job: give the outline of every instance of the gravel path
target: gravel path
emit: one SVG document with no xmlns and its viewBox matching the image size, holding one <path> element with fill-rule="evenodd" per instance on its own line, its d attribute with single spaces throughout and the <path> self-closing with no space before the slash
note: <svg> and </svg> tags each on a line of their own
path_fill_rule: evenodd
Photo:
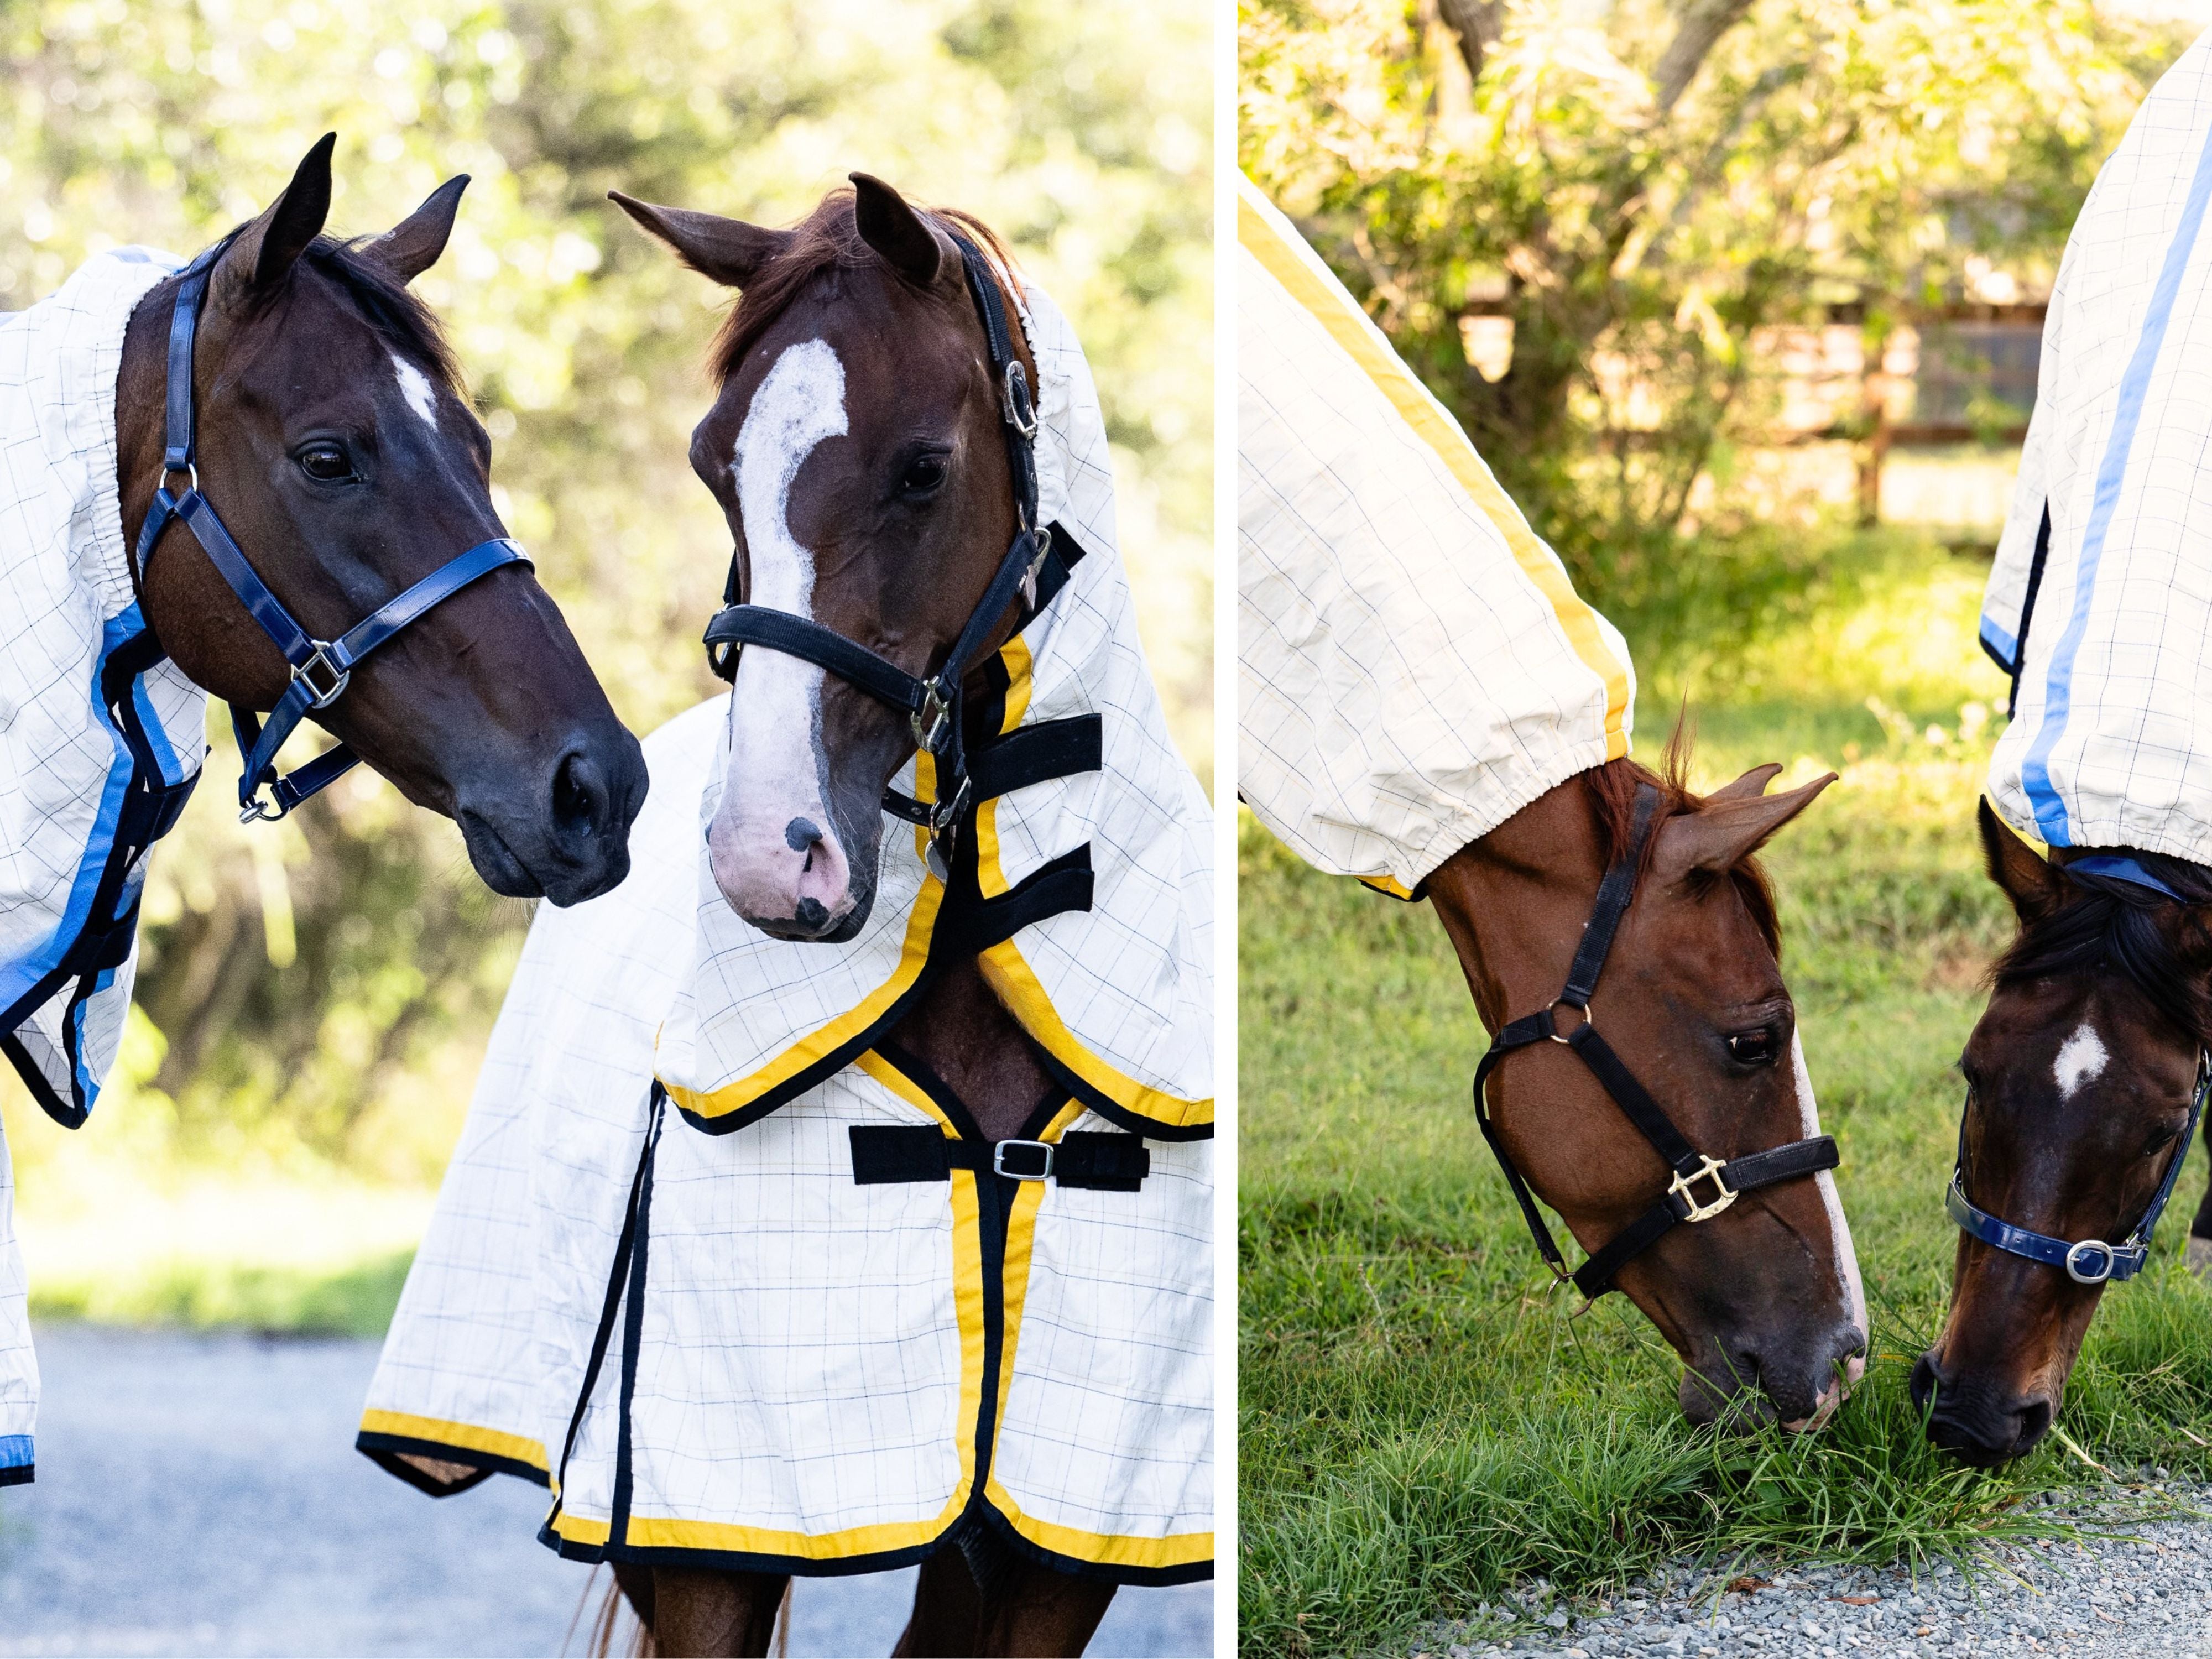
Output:
<svg viewBox="0 0 2212 1659">
<path fill-rule="evenodd" d="M 2099 1520 L 2094 1505 L 2056 1511 L 2084 1525 L 2128 1533 L 2130 1537 L 2003 1548 L 1969 1580 L 1946 1562 L 1914 1576 L 1903 1570 L 1738 1568 L 1727 1586 L 1687 1565 L 1605 1603 L 1556 1606 L 1541 1582 L 1525 1589 L 1520 1603 L 1429 1627 L 1408 1651 L 1413 1659 L 1467 1659 L 1505 1654 L 1525 1659 L 1593 1659 L 1613 1656 L 1744 1656 L 2069 1655 L 2088 1659 L 2212 1659 L 2212 1518 L 2135 1524 Z M 2212 1516 L 2212 1486 L 2167 1486 L 2162 1469 L 2128 1502 L 2140 1513 L 2146 1503 Z"/>
<path fill-rule="evenodd" d="M 374 1343 L 206 1338 L 61 1326 L 37 1335 L 44 1381 L 35 1485 L 0 1492 L 0 1655 L 558 1655 L 592 1575 L 536 1544 L 543 1492 L 504 1476 L 450 1500 L 428 1500 L 353 1452 L 354 1426 L 378 1351 Z M 915 1573 L 800 1581 L 793 1599 L 793 1655 L 848 1656 L 888 1652 L 903 1623 Z M 1212 1587 L 1121 1590 L 1089 1651 L 1115 1659 L 1212 1652 Z M 567 1651 L 586 1650 L 588 1612 Z"/>
</svg>

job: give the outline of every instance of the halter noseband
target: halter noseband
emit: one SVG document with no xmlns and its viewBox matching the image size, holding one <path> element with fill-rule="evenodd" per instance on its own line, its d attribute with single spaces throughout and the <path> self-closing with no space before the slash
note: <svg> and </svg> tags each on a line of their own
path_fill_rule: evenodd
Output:
<svg viewBox="0 0 2212 1659">
<path fill-rule="evenodd" d="M 991 377 L 1000 392 L 1000 419 L 1012 480 L 1018 518 L 1017 535 L 938 672 L 926 678 L 914 677 L 878 653 L 807 617 L 738 601 L 739 563 L 732 556 L 721 610 L 711 619 L 703 637 L 710 668 L 721 679 L 733 684 L 742 646 L 757 646 L 810 662 L 908 716 L 917 747 L 934 757 L 935 801 L 925 804 L 889 789 L 884 808 L 930 830 L 932 860 L 941 879 L 946 874 L 958 823 L 971 804 L 972 781 L 968 765 L 960 710 L 962 684 L 988 635 L 1018 593 L 1030 593 L 1050 546 L 1050 532 L 1037 525 L 1038 484 L 1035 453 L 1037 421 L 1024 368 L 1014 351 L 1000 292 L 981 253 L 966 236 L 951 232 L 962 256 L 966 284 L 986 337 Z"/>
<path fill-rule="evenodd" d="M 214 567 L 290 665 L 291 679 L 264 726 L 252 712 L 233 702 L 230 714 L 244 766 L 239 790 L 241 822 L 278 819 L 358 763 L 359 755 L 341 742 L 286 777 L 277 775 L 273 757 L 307 714 L 330 707 L 346 690 L 351 672 L 369 654 L 444 600 L 503 564 L 532 562 L 520 544 L 505 538 L 489 539 L 459 554 L 333 641 L 316 640 L 303 628 L 254 572 L 200 488 L 195 460 L 193 347 L 210 275 L 235 236 L 207 250 L 184 269 L 174 300 L 167 346 L 165 448 L 160 480 L 137 540 L 136 556 L 141 582 L 159 540 L 172 520 L 181 520 L 205 550 Z M 173 494 L 168 481 L 179 474 L 188 481 L 182 495 Z"/>
<path fill-rule="evenodd" d="M 1631 904 L 1642 854 L 1654 825 L 1658 791 L 1648 782 L 1638 786 L 1630 842 L 1606 872 L 1562 993 L 1547 1008 L 1510 1023 L 1499 1030 L 1479 1064 L 1473 1085 L 1477 1120 L 1516 1196 L 1538 1249 L 1559 1280 L 1571 1281 L 1588 1304 L 1611 1289 L 1619 1269 L 1649 1249 L 1679 1222 L 1702 1223 L 1726 1211 L 1741 1194 L 1838 1167 L 1839 1157 L 1832 1138 L 1823 1134 L 1725 1162 L 1697 1152 L 1599 1033 L 1591 1016 L 1591 999 L 1618 928 Z M 1508 1054 L 1545 1040 L 1564 1044 L 1580 1058 L 1625 1115 L 1671 1168 L 1674 1179 L 1651 1206 L 1571 1275 L 1524 1180 L 1505 1150 L 1486 1107 L 1486 1082 Z M 1582 1015 L 1571 1032 L 1560 1035 L 1554 1015 L 1563 1006 Z"/>
<path fill-rule="evenodd" d="M 2063 1270 L 2077 1283 L 2089 1286 L 2132 1278 L 2146 1266 L 2154 1227 L 2174 1190 L 2212 1086 L 2212 1054 L 2201 1050 L 2189 1117 L 2160 1186 L 2142 1218 L 2124 1241 L 2117 1245 L 2100 1239 L 2069 1241 L 2014 1225 L 1977 1206 L 1966 1196 L 1966 1122 L 1962 1114 L 1954 1177 L 1946 1193 L 1945 1207 L 1949 1218 L 1968 1236 L 2001 1250 Z M 2130 856 L 2100 854 L 2077 859 L 2058 867 L 2070 877 L 2090 875 L 2126 882 L 2154 891 L 2176 902 L 2186 902 L 2178 892 Z"/>
</svg>

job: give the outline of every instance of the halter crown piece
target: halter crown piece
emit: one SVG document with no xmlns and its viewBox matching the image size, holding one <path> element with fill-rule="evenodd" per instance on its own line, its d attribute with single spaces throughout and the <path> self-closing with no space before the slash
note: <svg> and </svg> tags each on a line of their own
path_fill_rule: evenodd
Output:
<svg viewBox="0 0 2212 1659">
<path fill-rule="evenodd" d="M 521 545 L 506 537 L 487 540 L 459 554 L 331 641 L 313 638 L 254 572 L 201 489 L 195 466 L 193 346 L 210 272 L 234 239 L 234 233 L 185 266 L 174 299 L 167 346 L 165 447 L 161 478 L 137 540 L 136 556 L 141 581 L 162 533 L 173 520 L 184 522 L 247 611 L 284 654 L 292 677 L 264 726 L 252 711 L 233 703 L 230 714 L 244 765 L 239 791 L 241 822 L 280 818 L 357 764 L 360 757 L 341 742 L 286 777 L 278 775 L 273 759 L 286 738 L 308 713 L 331 707 L 346 690 L 350 674 L 370 653 L 441 603 L 503 564 L 531 562 Z M 169 480 L 180 476 L 187 481 L 181 495 L 172 491 Z"/>
<path fill-rule="evenodd" d="M 712 671 L 733 684 L 743 646 L 759 647 L 808 661 L 908 715 L 917 747 L 934 758 L 935 799 L 926 804 L 887 789 L 884 809 L 930 830 L 932 866 L 941 880 L 946 878 L 959 823 L 975 799 L 960 715 L 961 686 L 992 629 L 1018 594 L 1034 600 L 1036 578 L 1051 547 L 1050 532 L 1037 524 L 1039 493 L 1035 448 L 1038 423 L 1025 369 L 1015 353 L 1000 289 L 980 251 L 966 236 L 950 231 L 962 257 L 966 283 L 986 338 L 991 378 L 1000 392 L 1000 417 L 1015 495 L 1018 530 L 998 568 L 935 674 L 915 678 L 879 654 L 809 618 L 739 601 L 739 565 L 733 553 L 721 610 L 711 619 L 702 637 Z"/>
<path fill-rule="evenodd" d="M 2146 1266 L 2154 1228 L 2176 1185 L 2212 1088 L 2212 1054 L 2201 1050 L 2189 1116 L 2160 1186 L 2142 1218 L 2124 1241 L 2115 1245 L 2100 1239 L 2069 1241 L 2010 1224 L 1974 1205 L 1966 1195 L 1966 1123 L 1962 1115 L 1953 1179 L 1946 1193 L 1945 1208 L 1950 1218 L 1969 1236 L 1996 1249 L 2063 1270 L 2077 1283 L 2090 1286 L 2133 1277 Z M 2100 854 L 2073 860 L 2058 867 L 2070 877 L 2089 875 L 2125 882 L 2185 904 L 2181 895 L 2130 856 Z"/>
<path fill-rule="evenodd" d="M 1727 1161 L 1697 1152 L 1599 1033 L 1591 1012 L 1591 1000 L 1615 934 L 1633 899 L 1638 869 L 1654 823 L 1659 791 L 1644 782 L 1638 787 L 1630 841 L 1605 873 L 1564 989 L 1552 1005 L 1501 1029 L 1478 1065 L 1474 1083 L 1474 1109 L 1483 1133 L 1505 1175 L 1536 1244 L 1559 1282 L 1571 1281 L 1588 1304 L 1611 1289 L 1616 1273 L 1679 1223 L 1702 1223 L 1724 1212 L 1744 1193 L 1838 1167 L 1839 1157 L 1832 1138 L 1823 1134 Z M 1486 1108 L 1486 1085 L 1491 1074 L 1510 1053 L 1547 1040 L 1565 1045 L 1580 1057 L 1617 1105 L 1670 1167 L 1673 1177 L 1664 1193 L 1571 1275 L 1524 1180 L 1510 1158 Z M 1561 1036 L 1554 1016 L 1564 1006 L 1582 1016 L 1571 1032 Z"/>
</svg>

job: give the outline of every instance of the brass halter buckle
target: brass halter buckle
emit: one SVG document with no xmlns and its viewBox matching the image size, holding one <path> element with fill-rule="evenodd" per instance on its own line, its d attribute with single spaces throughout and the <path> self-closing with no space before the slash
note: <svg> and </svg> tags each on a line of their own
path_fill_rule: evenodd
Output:
<svg viewBox="0 0 2212 1659">
<path fill-rule="evenodd" d="M 1679 1195 L 1687 1207 L 1686 1220 L 1694 1224 L 1711 1218 L 1727 1210 L 1740 1194 L 1725 1182 L 1723 1161 L 1699 1153 L 1704 1167 L 1686 1176 L 1678 1172 L 1668 1188 L 1669 1195 Z M 1693 1183 L 1710 1178 L 1718 1195 L 1711 1204 L 1700 1206 L 1691 1190 Z"/>
</svg>

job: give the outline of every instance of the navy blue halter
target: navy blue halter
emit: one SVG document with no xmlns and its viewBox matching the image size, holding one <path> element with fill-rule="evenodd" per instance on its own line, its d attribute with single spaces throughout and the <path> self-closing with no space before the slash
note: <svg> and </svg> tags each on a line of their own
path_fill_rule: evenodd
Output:
<svg viewBox="0 0 2212 1659">
<path fill-rule="evenodd" d="M 231 715 L 244 766 L 239 790 L 241 822 L 280 818 L 358 763 L 359 757 L 342 742 L 286 777 L 278 775 L 273 763 L 278 749 L 307 714 L 330 707 L 345 691 L 352 671 L 379 647 L 444 600 L 503 564 L 531 562 L 521 546 L 507 538 L 493 538 L 471 548 L 412 586 L 332 641 L 317 640 L 305 630 L 252 569 L 199 487 L 195 455 L 193 346 L 210 275 L 233 239 L 227 238 L 185 266 L 174 301 L 167 349 L 165 447 L 161 479 L 137 544 L 137 560 L 141 580 L 164 531 L 173 520 L 185 523 L 248 612 L 283 653 L 291 668 L 291 681 L 264 726 L 252 711 L 232 704 Z M 180 475 L 188 481 L 181 495 L 172 492 L 169 480 Z"/>
<path fill-rule="evenodd" d="M 2188 1120 L 2159 1188 L 2142 1218 L 2124 1241 L 2117 1244 L 2097 1239 L 2069 1241 L 2012 1224 L 1972 1204 L 1965 1194 L 1965 1123 L 1963 1113 L 1953 1180 L 1946 1194 L 1946 1213 L 1967 1235 L 2001 1250 L 2063 1270 L 2078 1284 L 2096 1285 L 2133 1278 L 2146 1264 L 2154 1228 L 2177 1183 L 2212 1086 L 2212 1054 L 2202 1053 Z M 2183 903 L 2182 896 L 2134 859 L 2123 855 L 2099 854 L 2076 859 L 2059 866 L 2069 876 L 2091 875 L 2126 881 Z"/>
<path fill-rule="evenodd" d="M 887 789 L 884 809 L 930 830 L 932 856 L 941 878 L 946 872 L 958 823 L 974 801 L 960 714 L 961 686 L 991 630 L 1018 594 L 1030 592 L 1052 544 L 1050 532 L 1037 525 L 1038 483 L 1035 456 L 1037 421 L 1025 370 L 1015 353 L 1000 289 L 979 249 L 964 235 L 951 232 L 963 258 L 966 284 L 986 337 L 990 374 L 1000 393 L 1000 415 L 1018 514 L 1016 534 L 992 580 L 936 672 L 925 679 L 913 676 L 873 651 L 811 620 L 782 611 L 739 602 L 738 562 L 733 556 L 725 590 L 725 607 L 712 618 L 702 637 L 712 672 L 733 683 L 741 647 L 747 645 L 799 657 L 908 715 L 917 746 L 934 757 L 935 800 L 927 805 Z"/>
</svg>

